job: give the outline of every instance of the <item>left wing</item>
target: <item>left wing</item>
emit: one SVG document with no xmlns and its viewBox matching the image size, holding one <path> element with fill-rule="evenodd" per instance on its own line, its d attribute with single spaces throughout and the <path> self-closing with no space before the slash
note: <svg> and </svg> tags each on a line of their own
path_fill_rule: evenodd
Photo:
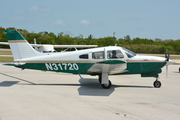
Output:
<svg viewBox="0 0 180 120">
<path fill-rule="evenodd" d="M 55 48 L 69 48 L 67 47 L 72 48 L 76 47 L 74 48 L 80 48 L 93 47 L 97 47 L 97 45 L 50 45 L 53 46 Z M 39 47 L 46 46 L 46 44 L 29 44 L 33 47 Z M 0 44 L 5 45 L 9 45 L 9 43 L 7 42 L 0 42 Z M 48 44 L 48 46 L 49 46 L 49 45 Z"/>
<path fill-rule="evenodd" d="M 82 48 L 93 47 L 97 47 L 97 45 L 53 45 L 55 49 L 56 48 Z"/>
<path fill-rule="evenodd" d="M 118 59 L 116 60 L 107 60 L 99 62 L 98 62 L 92 66 L 92 67 L 88 69 L 88 73 L 92 74 L 105 73 L 112 74 L 116 74 L 120 73 L 129 72 L 126 70 L 127 66 L 127 62 L 123 60 L 118 60 Z"/>
<path fill-rule="evenodd" d="M 92 47 L 97 47 L 97 45 L 55 45 L 41 44 L 31 44 L 32 47 L 36 47 L 49 46 L 53 46 L 55 48 L 75 48 L 73 47 L 77 48 L 81 48 Z M 0 41 L 0 43 L 1 43 L 1 42 Z"/>
<path fill-rule="evenodd" d="M 5 45 L 9 45 L 9 43 L 7 42 L 0 42 L 0 44 Z"/>
<path fill-rule="evenodd" d="M 53 48 L 82 48 L 93 47 L 97 47 L 97 45 L 55 45 L 41 44 L 30 44 L 33 48 L 34 46 L 36 50 L 40 52 L 55 52 L 55 49 Z M 9 45 L 9 43 L 7 42 L 0 42 L 0 44 L 5 45 Z"/>
</svg>

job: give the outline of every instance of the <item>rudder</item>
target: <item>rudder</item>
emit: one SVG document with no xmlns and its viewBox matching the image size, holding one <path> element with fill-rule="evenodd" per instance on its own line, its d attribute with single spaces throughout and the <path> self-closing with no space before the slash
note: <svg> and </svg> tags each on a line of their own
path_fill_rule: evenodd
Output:
<svg viewBox="0 0 180 120">
<path fill-rule="evenodd" d="M 5 33 L 9 43 L 11 49 L 12 55 L 13 53 L 14 60 L 22 59 L 26 58 L 35 57 L 43 54 L 41 53 L 40 53 L 35 50 L 34 49 L 21 34 L 15 30 L 5 30 Z"/>
</svg>

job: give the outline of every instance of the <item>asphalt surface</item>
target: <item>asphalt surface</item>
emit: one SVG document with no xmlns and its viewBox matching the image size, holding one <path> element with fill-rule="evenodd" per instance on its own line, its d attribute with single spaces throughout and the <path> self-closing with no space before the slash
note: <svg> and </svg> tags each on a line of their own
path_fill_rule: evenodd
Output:
<svg viewBox="0 0 180 120">
<path fill-rule="evenodd" d="M 110 79 L 113 85 L 110 89 L 102 89 L 101 85 L 99 84 L 96 76 L 82 75 L 84 79 L 80 79 L 78 75 L 67 74 L 61 73 L 45 72 L 33 70 L 28 70 L 20 71 L 22 70 L 11 66 L 4 66 L 1 62 L 0 67 L 0 120 L 70 120 L 108 120 L 110 119 L 115 120 L 119 119 L 124 120 L 172 120 L 180 120 L 180 76 L 179 69 L 180 65 L 172 65 L 168 67 L 168 79 L 166 79 L 166 69 L 164 66 L 163 71 L 160 75 L 160 80 L 162 84 L 162 88 L 154 88 L 153 85 L 155 78 L 141 78 L 140 75 L 134 75 L 110 76 Z"/>
</svg>

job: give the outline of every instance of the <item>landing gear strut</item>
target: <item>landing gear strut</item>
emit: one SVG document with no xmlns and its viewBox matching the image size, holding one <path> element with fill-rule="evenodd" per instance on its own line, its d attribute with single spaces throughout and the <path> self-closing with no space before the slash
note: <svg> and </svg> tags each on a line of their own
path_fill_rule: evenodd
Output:
<svg viewBox="0 0 180 120">
<path fill-rule="evenodd" d="M 153 84 L 155 88 L 160 88 L 161 87 L 161 83 L 157 78 L 156 80 Z"/>
</svg>

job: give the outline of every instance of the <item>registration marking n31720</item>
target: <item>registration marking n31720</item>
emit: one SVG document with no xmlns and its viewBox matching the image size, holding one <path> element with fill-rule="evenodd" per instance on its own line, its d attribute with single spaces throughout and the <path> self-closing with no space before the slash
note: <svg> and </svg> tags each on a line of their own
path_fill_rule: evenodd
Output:
<svg viewBox="0 0 180 120">
<path fill-rule="evenodd" d="M 79 68 L 77 64 L 75 63 L 45 63 L 45 65 L 48 71 L 49 70 L 79 70 Z"/>
</svg>

